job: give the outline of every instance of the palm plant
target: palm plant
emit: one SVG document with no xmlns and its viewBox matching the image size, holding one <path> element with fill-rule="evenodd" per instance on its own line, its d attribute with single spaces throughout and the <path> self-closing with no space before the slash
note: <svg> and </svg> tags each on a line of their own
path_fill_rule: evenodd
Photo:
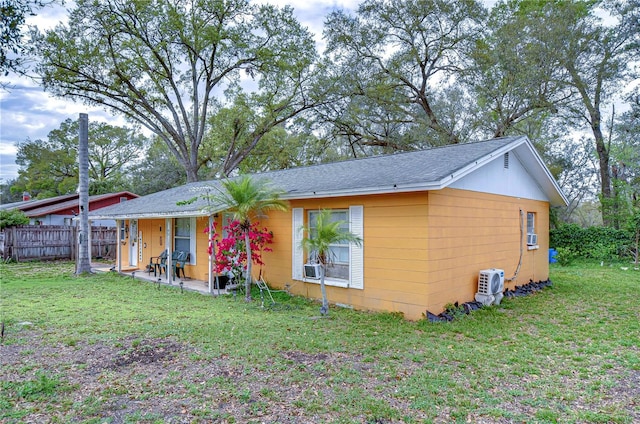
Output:
<svg viewBox="0 0 640 424">
<path fill-rule="evenodd" d="M 322 298 L 322 306 L 320 310 L 322 315 L 328 315 L 329 309 L 325 283 L 326 265 L 333 263 L 333 257 L 331 249 L 331 245 L 346 242 L 353 243 L 359 246 L 362 244 L 362 239 L 353 233 L 346 231 L 340 228 L 347 222 L 340 220 L 332 220 L 331 210 L 321 210 L 317 217 L 315 228 L 306 228 L 307 235 L 301 241 L 303 248 L 315 256 L 320 266 L 321 271 L 320 278 L 320 282 Z"/>
<path fill-rule="evenodd" d="M 270 186 L 268 181 L 254 179 L 249 176 L 245 176 L 237 179 L 230 179 L 222 181 L 222 188 L 216 193 L 209 196 L 212 203 L 217 207 L 232 212 L 234 220 L 238 220 L 244 236 L 247 261 L 245 287 L 246 301 L 251 301 L 252 263 L 252 258 L 250 238 L 250 231 L 253 221 L 266 216 L 266 212 L 272 210 L 284 211 L 288 209 L 288 204 L 279 198 L 281 192 Z"/>
</svg>

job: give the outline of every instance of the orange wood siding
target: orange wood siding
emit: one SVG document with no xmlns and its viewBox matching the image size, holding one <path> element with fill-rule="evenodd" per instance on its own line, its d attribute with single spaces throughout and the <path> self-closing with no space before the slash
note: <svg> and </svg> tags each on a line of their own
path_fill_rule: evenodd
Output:
<svg viewBox="0 0 640 424">
<path fill-rule="evenodd" d="M 162 219 L 140 219 L 138 222 L 138 229 L 142 234 L 142 246 L 143 258 L 138 264 L 139 269 L 144 270 L 149 263 L 151 257 L 158 257 L 166 248 L 166 230 L 165 225 L 166 221 L 163 217 Z M 196 239 L 196 252 L 191 252 L 192 255 L 196 254 L 196 265 L 185 264 L 185 275 L 193 279 L 204 280 L 208 280 L 208 256 L 207 252 L 208 244 L 208 236 L 204 231 L 208 224 L 208 217 L 197 217 L 195 233 Z M 128 245 L 124 245 L 122 250 L 123 252 L 123 264 L 128 263 Z M 171 226 L 175 222 L 171 219 Z M 173 244 L 172 239 L 169 244 Z"/>
<path fill-rule="evenodd" d="M 304 218 L 306 223 L 309 209 L 346 209 L 354 205 L 364 205 L 364 290 L 326 286 L 330 303 L 348 305 L 357 309 L 401 312 L 411 319 L 420 319 L 416 305 L 427 305 L 426 281 L 427 267 L 427 192 L 359 197 L 349 197 L 330 199 L 313 199 L 290 202 L 291 208 L 303 207 L 305 211 Z M 274 233 L 274 251 L 266 255 L 265 277 L 270 284 L 278 288 L 288 287 L 292 293 L 317 299 L 321 297 L 319 283 L 291 280 L 292 242 L 292 220 L 290 211 L 286 213 L 272 213 L 266 224 Z"/>
<path fill-rule="evenodd" d="M 505 282 L 505 287 L 509 288 L 527 283 L 530 279 L 536 281 L 548 279 L 548 203 L 455 189 L 445 189 L 430 193 L 429 201 L 429 263 L 428 284 L 429 300 L 425 308 L 438 314 L 447 303 L 471 301 L 475 296 L 479 271 L 488 268 L 505 269 L 505 279 L 513 277 L 520 257 L 521 230 L 520 209 L 523 213 L 524 236 L 522 264 L 517 278 L 512 282 Z M 526 212 L 535 212 L 539 250 L 526 250 Z"/>
<path fill-rule="evenodd" d="M 326 209 L 347 209 L 353 205 L 364 206 L 364 290 L 327 286 L 329 303 L 346 305 L 363 310 L 402 312 L 407 319 L 420 320 L 426 311 L 439 313 L 447 303 L 472 301 L 477 290 L 478 271 L 492 267 L 504 269 L 506 279 L 514 275 L 520 254 L 520 209 L 523 213 L 524 234 L 526 238 L 526 212 L 535 212 L 539 250 L 527 250 L 525 237 L 521 269 L 515 281 L 505 284 L 507 288 L 548 278 L 548 202 L 528 200 L 456 189 L 446 189 L 438 191 L 323 199 L 311 199 L 290 201 L 290 208 L 304 208 L 304 219 L 306 224 L 309 210 Z M 319 283 L 292 280 L 292 214 L 290 210 L 285 212 L 270 212 L 268 217 L 260 223 L 274 233 L 273 252 L 263 252 L 265 267 L 254 266 L 255 278 L 261 273 L 270 286 L 315 299 L 321 298 Z M 143 233 L 143 260 L 138 264 L 142 270 L 149 262 L 149 257 L 160 255 L 165 245 L 165 219 L 139 220 L 138 227 Z M 198 217 L 196 221 L 196 237 L 197 263 L 186 267 L 187 276 L 204 281 L 208 280 L 208 237 L 204 230 L 208 224 L 208 217 Z M 121 251 L 125 265 L 128 251 L 126 244 Z M 217 222 L 219 232 L 222 223 L 219 216 Z"/>
</svg>

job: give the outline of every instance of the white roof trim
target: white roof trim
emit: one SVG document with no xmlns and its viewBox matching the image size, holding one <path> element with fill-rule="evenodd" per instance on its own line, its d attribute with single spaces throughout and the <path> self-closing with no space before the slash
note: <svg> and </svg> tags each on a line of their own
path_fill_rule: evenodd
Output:
<svg viewBox="0 0 640 424">
<path fill-rule="evenodd" d="M 535 159 L 535 169 L 529 160 L 522 161 L 528 172 L 537 180 L 543 176 L 541 183 L 548 182 L 540 187 L 550 198 L 552 204 L 563 203 L 567 205 L 568 201 L 531 143 L 526 136 L 522 136 L 505 146 L 477 160 L 465 167 L 438 181 L 424 184 L 396 184 L 386 187 L 379 187 L 368 189 L 321 191 L 302 193 L 295 193 L 281 196 L 286 200 L 317 198 L 339 197 L 394 193 L 436 190 L 441 190 L 461 179 L 498 157 L 513 151 L 518 157 L 518 147 L 523 146 L 525 154 L 530 159 Z M 555 190 L 558 196 L 552 196 Z"/>
</svg>

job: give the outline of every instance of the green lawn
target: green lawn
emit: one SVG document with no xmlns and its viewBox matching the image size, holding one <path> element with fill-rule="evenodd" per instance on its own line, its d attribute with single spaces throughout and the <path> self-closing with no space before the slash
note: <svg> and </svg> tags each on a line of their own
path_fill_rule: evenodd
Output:
<svg viewBox="0 0 640 424">
<path fill-rule="evenodd" d="M 587 264 L 552 268 L 553 287 L 528 297 L 504 300 L 501 306 L 482 309 L 451 323 L 406 322 L 398 315 L 366 313 L 332 307 L 330 318 L 319 318 L 319 304 L 277 293 L 275 307 L 261 308 L 258 295 L 251 305 L 236 297 L 215 298 L 110 274 L 75 278 L 72 263 L 1 264 L 0 317 L 5 323 L 5 336 L 0 349 L 0 422 L 150 422 L 363 423 L 482 422 L 486 423 L 533 422 L 640 423 L 640 272 Z"/>
</svg>

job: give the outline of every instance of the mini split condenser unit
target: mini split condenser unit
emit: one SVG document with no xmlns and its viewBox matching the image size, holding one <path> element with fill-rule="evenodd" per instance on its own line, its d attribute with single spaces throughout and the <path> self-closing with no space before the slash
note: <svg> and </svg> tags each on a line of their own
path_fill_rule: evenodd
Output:
<svg viewBox="0 0 640 424">
<path fill-rule="evenodd" d="M 321 277 L 321 265 L 319 264 L 305 264 L 304 267 L 304 274 L 305 278 L 314 279 L 320 279 Z"/>
<path fill-rule="evenodd" d="M 475 296 L 476 301 L 483 303 L 484 305 L 499 304 L 503 297 L 504 285 L 504 271 L 501 269 L 490 268 L 492 269 L 481 270 L 479 273 L 478 284 L 478 291 Z"/>
</svg>

